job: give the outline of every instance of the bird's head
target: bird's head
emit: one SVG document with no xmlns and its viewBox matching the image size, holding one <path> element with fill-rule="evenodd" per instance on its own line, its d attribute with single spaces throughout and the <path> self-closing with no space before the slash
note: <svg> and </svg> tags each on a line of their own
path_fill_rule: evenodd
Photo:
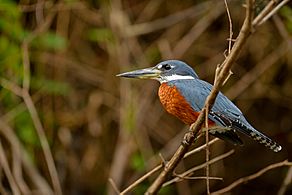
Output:
<svg viewBox="0 0 292 195">
<path fill-rule="evenodd" d="M 169 60 L 161 62 L 153 67 L 137 70 L 132 71 L 119 74 L 116 76 L 123 77 L 131 78 L 148 79 L 154 79 L 160 81 L 161 83 L 170 81 L 174 80 L 189 79 L 197 79 L 198 77 L 194 70 L 184 62 L 177 60 Z"/>
</svg>

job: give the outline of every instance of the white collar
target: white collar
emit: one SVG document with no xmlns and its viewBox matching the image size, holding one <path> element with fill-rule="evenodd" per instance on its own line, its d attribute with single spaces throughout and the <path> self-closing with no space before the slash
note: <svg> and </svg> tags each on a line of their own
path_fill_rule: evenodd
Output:
<svg viewBox="0 0 292 195">
<path fill-rule="evenodd" d="M 175 74 L 167 76 L 157 78 L 157 80 L 161 83 L 163 83 L 176 80 L 187 80 L 187 79 L 191 80 L 196 79 L 192 76 L 188 75 L 178 75 Z"/>
</svg>

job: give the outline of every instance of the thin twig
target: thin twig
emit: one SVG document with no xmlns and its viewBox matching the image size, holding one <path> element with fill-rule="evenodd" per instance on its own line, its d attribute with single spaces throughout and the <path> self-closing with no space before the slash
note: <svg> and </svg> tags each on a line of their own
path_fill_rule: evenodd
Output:
<svg viewBox="0 0 292 195">
<path fill-rule="evenodd" d="M 130 37 L 135 36 L 141 35 L 153 32 L 173 25 L 185 19 L 195 17 L 204 13 L 204 10 L 212 5 L 213 1 L 206 1 L 202 3 L 184 10 L 165 17 L 154 20 L 154 21 L 131 25 L 126 27 L 126 36 Z"/>
<path fill-rule="evenodd" d="M 55 191 L 56 194 L 62 194 L 61 186 L 59 180 L 53 157 L 43 128 L 39 118 L 35 107 L 30 95 L 29 94 L 28 89 L 29 91 L 29 81 L 30 79 L 28 78 L 30 73 L 29 68 L 30 70 L 29 65 L 23 65 L 27 67 L 25 68 L 24 69 L 23 90 L 17 85 L 7 80 L 2 78 L 1 81 L 1 85 L 7 89 L 11 91 L 17 95 L 22 97 L 30 114 L 37 133 L 39 137 L 40 141 L 44 154 L 47 164 L 48 168 L 51 178 Z M 24 60 L 24 64 L 29 63 L 29 59 L 25 53 L 24 58 L 28 58 Z M 28 49 L 27 47 L 23 47 L 23 49 Z"/>
<path fill-rule="evenodd" d="M 69 3 L 71 4 L 65 3 L 60 3 L 53 5 L 53 3 L 48 1 L 47 1 L 43 3 L 42 2 L 38 2 L 34 4 L 28 5 L 20 5 L 18 6 L 20 10 L 20 11 L 25 12 L 34 12 L 38 9 L 39 4 L 43 4 L 43 8 L 42 9 L 46 10 L 45 11 L 49 10 L 49 12 L 57 12 L 69 10 L 75 10 L 86 9 L 86 7 L 85 3 L 79 2 Z"/>
<path fill-rule="evenodd" d="M 112 186 L 114 190 L 117 194 L 121 194 L 116 185 L 112 178 L 109 178 L 109 182 Z"/>
<path fill-rule="evenodd" d="M 224 0 L 224 2 L 228 18 L 229 24 L 229 31 L 228 46 L 228 51 L 227 49 L 228 54 L 226 55 L 229 55 L 231 51 L 232 45 L 232 40 L 233 42 L 232 35 L 233 37 L 232 22 L 231 16 L 227 2 L 227 0 Z M 230 70 L 228 75 L 223 83 L 223 85 L 224 85 L 232 74 L 233 74 L 231 70 Z M 216 77 L 215 80 L 216 82 Z"/>
<path fill-rule="evenodd" d="M 29 49 L 31 41 L 41 33 L 47 29 L 51 23 L 56 13 L 52 12 L 46 18 L 44 22 L 40 25 L 23 41 L 22 46 L 22 54 L 23 68 L 22 97 L 30 114 L 38 136 L 40 141 L 41 146 L 44 154 L 48 169 L 54 189 L 56 194 L 61 195 L 62 193 L 61 185 L 59 180 L 57 171 L 51 150 L 46 137 L 45 131 L 43 127 L 34 104 L 31 97 L 29 93 L 30 85 L 30 64 Z"/>
<path fill-rule="evenodd" d="M 241 78 L 241 79 L 234 84 L 232 88 L 229 89 L 226 94 L 229 98 L 234 99 L 240 95 L 246 89 L 260 77 L 276 63 L 279 59 L 285 55 L 286 55 L 289 50 L 289 42 L 286 41 L 288 40 L 284 40 L 279 46 L 275 48 L 275 50 L 270 53 L 263 59 L 261 61 L 259 64 L 255 65 L 255 67 Z"/>
<path fill-rule="evenodd" d="M 11 148 L 13 148 L 16 150 L 20 150 L 21 160 L 25 171 L 27 176 L 28 176 L 35 187 L 37 189 L 43 193 L 41 194 L 47 194 L 49 195 L 54 194 L 53 191 L 47 182 L 39 173 L 36 169 L 36 168 L 28 157 L 29 156 L 24 148 L 24 147 L 19 141 L 13 129 L 4 121 L 0 119 L 0 132 L 11 145 Z"/>
<path fill-rule="evenodd" d="M 183 177 L 179 175 L 174 175 L 180 179 L 175 182 L 179 182 L 185 180 L 195 180 L 202 179 L 206 180 L 207 179 L 206 176 L 194 176 L 196 177 L 189 176 L 185 176 Z M 219 180 L 223 181 L 223 178 L 219 177 L 215 177 L 209 176 L 208 179 L 213 180 Z"/>
<path fill-rule="evenodd" d="M 187 179 L 188 180 L 193 180 L 202 179 L 206 179 L 206 176 L 204 176 L 198 177 L 200 176 L 194 177 L 187 176 L 180 178 L 183 180 Z M 223 178 L 219 177 L 209 177 L 210 180 L 219 180 L 223 181 Z"/>
<path fill-rule="evenodd" d="M 273 169 L 284 166 L 292 166 L 292 162 L 288 162 L 287 160 L 283 161 L 278 163 L 272 164 L 262 169 L 256 173 L 239 179 L 233 182 L 233 183 L 226 187 L 222 189 L 215 192 L 212 192 L 212 194 L 223 194 L 230 191 L 239 185 L 243 183 L 245 183 L 256 178 L 261 176 L 262 175 L 266 172 Z"/>
<path fill-rule="evenodd" d="M 209 129 L 208 122 L 209 110 L 209 106 L 207 105 L 205 113 L 205 125 L 206 131 L 205 135 L 206 149 L 205 155 L 206 161 L 206 187 L 207 193 L 208 195 L 210 194 L 210 190 L 209 173 L 209 152 L 210 154 L 209 147 Z"/>
<path fill-rule="evenodd" d="M 117 187 L 120 188 L 123 181 L 123 177 L 125 173 L 128 164 L 129 158 L 135 149 L 133 144 L 133 138 L 129 133 L 134 126 L 127 125 L 127 119 L 126 114 L 130 109 L 125 105 L 134 105 L 135 101 L 131 96 L 124 94 L 124 91 L 128 91 L 132 88 L 124 82 L 120 82 L 120 94 L 121 98 L 120 105 L 119 121 L 120 119 L 118 137 L 113 154 L 112 164 L 110 165 L 109 176 L 111 178 L 114 180 Z M 117 52 L 114 57 L 117 61 L 118 64 L 130 64 L 130 53 L 128 49 L 128 39 L 122 40 L 121 39 L 125 34 L 126 29 L 125 27 L 129 25 L 129 17 L 122 7 L 121 1 L 112 1 L 112 8 L 109 14 L 110 19 L 110 25 L 115 35 L 118 42 L 117 46 L 115 49 Z M 107 185 L 107 193 L 110 194 L 114 193 L 111 185 Z"/>
<path fill-rule="evenodd" d="M 2 144 L 0 141 L 0 160 L 1 166 L 3 169 L 8 181 L 10 186 L 13 193 L 13 194 L 18 195 L 20 195 L 20 192 L 15 180 L 14 179 L 9 166 L 7 158 L 6 158 L 4 150 L 2 146 Z"/>
<path fill-rule="evenodd" d="M 27 40 L 24 40 L 22 46 L 22 53 L 23 69 L 23 79 L 22 86 L 23 90 L 24 90 L 28 91 L 30 87 L 30 63 L 29 54 L 28 49 L 29 51 L 29 45 Z"/>
<path fill-rule="evenodd" d="M 1 116 L 1 119 L 6 122 L 10 122 L 12 120 L 17 116 L 22 113 L 26 110 L 26 107 L 24 102 L 20 102 L 20 103 L 7 112 Z M 32 95 L 33 102 L 35 103 L 41 98 L 40 91 L 40 90 L 36 92 Z M 0 85 L 2 85 L 3 86 L 1 82 L 0 80 Z M 4 88 L 6 88 L 5 86 Z M 21 92 L 22 94 L 22 91 Z"/>
<path fill-rule="evenodd" d="M 284 195 L 286 191 L 288 186 L 289 186 L 290 183 L 291 185 L 292 179 L 292 165 L 288 170 L 287 174 L 277 194 L 280 195 Z"/>
<path fill-rule="evenodd" d="M 125 194 L 131 190 L 146 179 L 153 174 L 158 171 L 163 167 L 161 163 L 160 165 L 159 165 L 150 171 L 148 172 L 133 183 L 121 192 L 121 194 Z"/>
<path fill-rule="evenodd" d="M 224 0 L 224 2 L 228 18 L 229 24 L 229 31 L 228 46 L 228 54 L 230 54 L 232 45 L 232 38 L 233 34 L 232 25 L 232 21 L 229 9 L 227 2 L 227 0 Z"/>
<path fill-rule="evenodd" d="M 16 95 L 20 97 L 22 96 L 22 88 L 20 87 L 16 84 L 4 78 L 0 78 L 0 85 L 4 88 L 11 91 L 12 92 Z"/>
<path fill-rule="evenodd" d="M 16 182 L 19 187 L 21 194 L 28 194 L 30 190 L 23 176 L 23 172 L 21 156 L 21 150 L 18 144 L 13 144 L 15 145 L 11 145 L 12 155 L 12 172 Z M 15 146 L 17 147 L 12 147 Z"/>
<path fill-rule="evenodd" d="M 121 192 L 121 194 L 125 194 L 130 191 L 135 187 L 145 180 L 146 179 L 158 171 L 163 167 L 162 163 L 154 168 L 138 179 L 133 183 Z M 195 148 L 184 155 L 184 159 L 192 155 L 205 149 L 208 146 L 205 144 L 199 147 Z M 209 146 L 213 144 L 219 140 L 217 137 L 209 142 Z"/>
<path fill-rule="evenodd" d="M 260 13 L 260 14 L 257 15 L 253 21 L 252 24 L 255 27 L 259 25 L 259 24 L 262 20 L 273 8 L 279 1 L 280 0 L 271 0 Z"/>
<path fill-rule="evenodd" d="M 284 25 L 284 21 L 281 20 L 279 15 L 276 15 L 272 18 L 275 25 L 276 25 L 277 29 L 278 30 L 280 35 L 282 36 L 283 40 L 289 40 L 290 38 L 290 33 L 288 32 L 288 28 L 287 30 L 285 23 Z"/>
<path fill-rule="evenodd" d="M 184 155 L 184 158 L 189 157 L 187 156 L 193 155 L 193 154 L 203 150 L 207 147 L 207 144 L 205 144 L 192 150 L 188 152 Z M 219 138 L 214 138 L 216 139 L 212 139 L 211 142 L 210 140 L 208 144 L 209 146 L 220 140 Z"/>
<path fill-rule="evenodd" d="M 191 28 L 188 33 L 181 38 L 173 49 L 173 53 L 175 58 L 181 58 L 191 46 L 194 42 L 197 38 L 198 39 L 201 34 L 212 24 L 214 20 L 220 16 L 223 12 L 224 8 L 221 2 L 220 1 L 208 9 L 208 12 Z"/>
<path fill-rule="evenodd" d="M 267 21 L 271 16 L 272 16 L 282 7 L 288 2 L 291 0 L 284 0 L 281 2 L 272 10 L 260 21 L 258 25 L 260 25 Z"/>
<path fill-rule="evenodd" d="M 207 163 L 208 162 L 206 162 L 202 164 L 194 167 L 188 170 L 183 173 L 179 174 L 179 177 L 176 177 L 164 183 L 163 186 L 164 187 L 178 181 L 180 178 L 184 177 L 189 176 L 194 173 L 194 172 L 198 170 L 206 167 Z M 231 150 L 228 152 L 218 156 L 211 160 L 210 160 L 208 164 L 212 164 L 217 162 L 229 156 L 234 153 L 234 150 Z"/>
<path fill-rule="evenodd" d="M 46 137 L 44 128 L 43 127 L 41 122 L 34 104 L 31 98 L 31 97 L 27 91 L 23 91 L 23 99 L 27 107 L 32 119 L 34 125 L 42 147 L 47 164 L 50 175 L 53 185 L 56 194 L 62 194 L 62 192 L 61 185 L 59 180 L 57 170 L 54 161 L 53 156 L 51 152 L 49 144 Z"/>
</svg>

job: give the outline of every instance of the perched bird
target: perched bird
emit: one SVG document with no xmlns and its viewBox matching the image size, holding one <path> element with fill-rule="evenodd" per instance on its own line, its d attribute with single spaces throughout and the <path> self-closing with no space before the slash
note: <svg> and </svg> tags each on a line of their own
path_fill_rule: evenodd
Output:
<svg viewBox="0 0 292 195">
<path fill-rule="evenodd" d="M 161 84 L 158 93 L 160 100 L 166 111 L 175 116 L 188 125 L 190 125 L 195 122 L 201 110 L 204 106 L 205 101 L 212 88 L 212 85 L 206 81 L 200 80 L 198 76 L 192 68 L 182 61 L 174 60 L 168 60 L 160 63 L 153 67 L 119 74 L 117 76 L 121 77 L 158 80 Z M 209 112 L 208 121 L 208 126 L 221 126 L 222 128 L 211 130 L 208 132 L 212 135 L 231 142 L 236 145 L 243 145 L 242 141 L 236 133 L 238 131 L 250 137 L 256 141 L 264 145 L 275 152 L 280 151 L 282 147 L 268 137 L 251 126 L 237 106 L 236 106 L 225 96 L 220 91 L 212 108 Z"/>
</svg>

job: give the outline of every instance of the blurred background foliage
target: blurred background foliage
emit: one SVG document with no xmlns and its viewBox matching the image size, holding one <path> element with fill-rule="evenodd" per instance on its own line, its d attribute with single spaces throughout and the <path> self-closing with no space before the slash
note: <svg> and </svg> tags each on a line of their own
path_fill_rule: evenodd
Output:
<svg viewBox="0 0 292 195">
<path fill-rule="evenodd" d="M 14 143 L 7 137 L 8 133 L 22 144 L 21 150 L 28 156 L 33 168 L 29 169 L 20 163 L 20 167 L 25 184 L 21 192 L 42 192 L 34 183 L 30 173 L 37 174 L 48 189 L 52 184 L 32 117 L 23 99 L 3 85 L 3 81 L 8 81 L 22 88 L 24 76 L 25 51 L 24 42 L 28 43 L 30 86 L 29 90 L 52 152 L 60 181 L 64 194 L 112 194 L 113 190 L 107 179 L 112 178 L 121 191 L 144 173 L 160 162 L 159 151 L 167 160 L 180 142 L 186 127 L 178 120 L 164 112 L 157 97 L 157 83 L 153 82 L 120 79 L 114 76 L 120 72 L 154 65 L 162 60 L 176 58 L 187 62 L 195 69 L 202 79 L 213 82 L 215 68 L 224 58 L 224 52 L 228 45 L 229 25 L 223 1 L 166 1 L 162 0 L 140 1 L 131 0 L 123 1 L 90 1 L 66 0 L 62 1 L 40 0 L 0 0 L 0 76 L 2 80 L 0 90 L 1 140 L 7 160 L 12 170 L 17 169 L 14 165 Z M 291 49 L 292 15 L 291 3 L 281 9 L 273 18 L 256 29 L 250 38 L 233 69 L 233 74 L 223 90 L 242 110 L 253 125 L 267 134 L 283 146 L 283 151 L 276 154 L 250 140 L 245 138 L 245 147 L 235 147 L 236 153 L 230 157 L 211 166 L 211 175 L 224 178 L 224 181 L 211 181 L 212 191 L 226 186 L 236 179 L 250 174 L 272 163 L 292 158 L 292 54 Z M 275 194 L 279 188 L 288 169 L 282 168 L 270 172 L 253 181 L 235 188 L 233 194 Z M 203 180 L 186 180 L 162 189 L 160 194 L 205 194 L 205 184 Z M 243 1 L 238 0 L 229 2 L 235 38 L 241 26 L 244 16 Z M 179 172 L 205 161 L 203 152 L 185 161 L 177 168 Z M 234 147 L 220 141 L 211 147 L 211 157 L 225 152 Z M 1 193 L 11 192 L 9 181 L 1 169 Z M 133 194 L 142 194 L 151 182 L 147 180 L 134 189 Z M 264 0 L 256 0 L 256 12 L 261 11 L 268 1 Z M 199 176 L 205 175 L 202 169 L 193 175 Z M 200 145 L 205 141 L 201 138 L 195 146 Z M 287 192 L 292 193 L 291 185 Z"/>
</svg>

